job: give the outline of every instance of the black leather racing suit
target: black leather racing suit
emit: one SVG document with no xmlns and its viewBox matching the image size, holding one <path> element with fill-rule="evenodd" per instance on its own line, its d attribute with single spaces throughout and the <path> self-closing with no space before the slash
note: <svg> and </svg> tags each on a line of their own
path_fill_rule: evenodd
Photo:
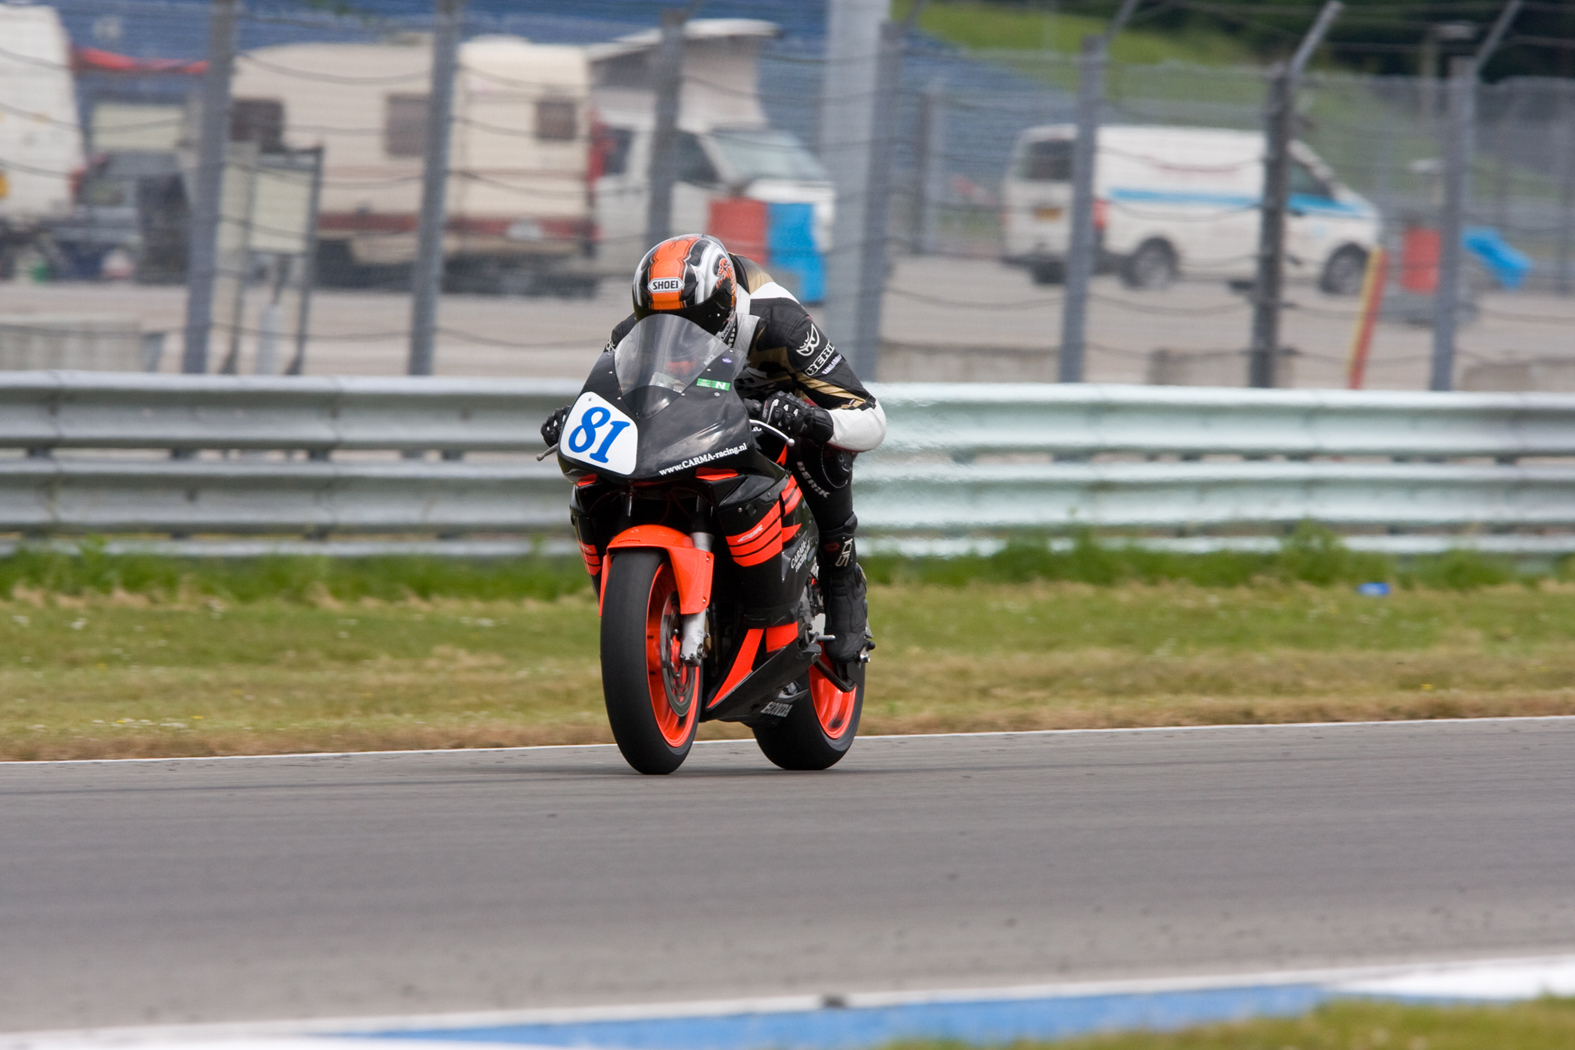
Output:
<svg viewBox="0 0 1575 1050">
<path fill-rule="evenodd" d="M 829 620 L 849 621 L 836 615 L 831 605 L 840 597 L 856 604 L 853 626 L 861 635 L 864 627 L 862 577 L 857 568 L 853 538 L 857 525 L 850 484 L 854 454 L 876 448 L 885 437 L 885 412 L 799 302 L 754 261 L 735 254 L 731 257 L 738 280 L 738 329 L 734 341 L 748 346 L 747 365 L 736 386 L 742 396 L 761 400 L 778 391 L 795 394 L 826 410 L 832 421 L 832 438 L 823 444 L 802 437 L 790 452 L 789 462 L 820 531 L 819 572 L 827 598 Z M 637 319 L 631 315 L 614 328 L 608 348 L 614 346 L 632 329 Z M 858 647 L 840 636 L 835 647 L 846 660 Z"/>
</svg>

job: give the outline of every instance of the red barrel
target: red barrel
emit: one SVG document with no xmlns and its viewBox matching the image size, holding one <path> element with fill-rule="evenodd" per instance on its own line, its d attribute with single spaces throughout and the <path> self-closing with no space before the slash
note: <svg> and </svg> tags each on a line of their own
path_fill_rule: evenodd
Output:
<svg viewBox="0 0 1575 1050">
<path fill-rule="evenodd" d="M 1403 233 L 1400 264 L 1400 284 L 1405 291 L 1419 294 L 1430 295 L 1435 293 L 1438 287 L 1441 238 L 1438 230 L 1417 226 L 1405 228 Z"/>
</svg>

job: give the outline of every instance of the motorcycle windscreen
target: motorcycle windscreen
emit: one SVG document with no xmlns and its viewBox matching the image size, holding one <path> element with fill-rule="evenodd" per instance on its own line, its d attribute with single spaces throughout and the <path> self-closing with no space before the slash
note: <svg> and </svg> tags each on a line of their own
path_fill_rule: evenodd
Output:
<svg viewBox="0 0 1575 1050">
<path fill-rule="evenodd" d="M 672 314 L 654 313 L 639 321 L 614 349 L 614 368 L 623 403 L 634 418 L 645 419 L 662 410 L 705 373 L 713 363 L 732 355 L 730 347 L 692 322 Z"/>
</svg>

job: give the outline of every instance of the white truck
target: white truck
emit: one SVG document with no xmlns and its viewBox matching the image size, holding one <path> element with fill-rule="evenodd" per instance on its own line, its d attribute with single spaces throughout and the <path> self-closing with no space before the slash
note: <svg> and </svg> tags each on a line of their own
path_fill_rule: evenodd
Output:
<svg viewBox="0 0 1575 1050">
<path fill-rule="evenodd" d="M 454 104 L 445 250 L 449 285 L 479 290 L 589 292 L 599 275 L 629 271 L 644 252 L 650 142 L 654 121 L 654 56 L 659 37 L 654 30 L 593 47 L 536 44 L 519 37 L 485 36 L 461 44 Z M 325 147 L 320 210 L 320 271 L 367 272 L 408 264 L 415 255 L 430 68 L 430 41 L 415 36 L 406 41 L 375 44 L 292 44 L 253 50 L 237 60 L 232 128 L 264 149 Z M 769 126 L 756 90 L 758 43 L 777 32 L 773 24 L 754 20 L 692 20 L 687 27 L 679 117 L 679 182 L 672 202 L 674 231 L 704 230 L 711 200 L 731 196 L 812 203 L 829 231 L 832 189 L 817 161 L 789 134 Z"/>
<path fill-rule="evenodd" d="M 1258 237 L 1265 145 L 1262 133 L 1218 129 L 1160 126 L 1102 126 L 1098 133 L 1095 172 L 1095 220 L 1102 262 L 1114 265 L 1129 287 L 1161 289 L 1181 274 L 1235 280 L 1252 278 Z M 1286 276 L 1315 279 L 1328 294 L 1351 295 L 1359 293 L 1369 252 L 1380 242 L 1380 216 L 1373 204 L 1346 186 L 1304 143 L 1293 142 L 1286 244 Z M 1032 127 L 1019 134 L 1003 186 L 1004 260 L 1028 268 L 1039 284 L 1060 281 L 1069 240 L 1073 124 Z"/>
</svg>

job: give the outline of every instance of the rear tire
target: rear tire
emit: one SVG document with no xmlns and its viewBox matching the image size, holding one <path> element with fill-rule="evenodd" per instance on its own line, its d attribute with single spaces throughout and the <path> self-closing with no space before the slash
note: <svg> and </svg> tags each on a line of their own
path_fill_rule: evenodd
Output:
<svg viewBox="0 0 1575 1050">
<path fill-rule="evenodd" d="M 801 688 L 807 687 L 810 694 L 799 696 L 788 714 L 772 725 L 760 725 L 753 728 L 758 745 L 769 760 L 785 770 L 824 770 L 840 761 L 852 746 L 860 720 L 865 689 L 865 664 L 855 664 L 851 676 L 857 687 L 851 694 L 841 691 L 815 667 L 796 684 Z"/>
<path fill-rule="evenodd" d="M 1164 290 L 1175 280 L 1178 268 L 1176 253 L 1169 243 L 1160 239 L 1151 239 L 1143 242 L 1123 263 L 1121 275 L 1126 286 L 1133 289 L 1155 291 Z"/>
<path fill-rule="evenodd" d="M 700 701 L 700 668 L 678 662 L 679 607 L 675 578 L 666 558 L 660 551 L 645 549 L 618 550 L 607 568 L 600 643 L 604 698 L 610 725 L 619 750 L 634 769 L 643 774 L 668 774 L 679 768 L 692 747 L 698 721 Z"/>
</svg>

